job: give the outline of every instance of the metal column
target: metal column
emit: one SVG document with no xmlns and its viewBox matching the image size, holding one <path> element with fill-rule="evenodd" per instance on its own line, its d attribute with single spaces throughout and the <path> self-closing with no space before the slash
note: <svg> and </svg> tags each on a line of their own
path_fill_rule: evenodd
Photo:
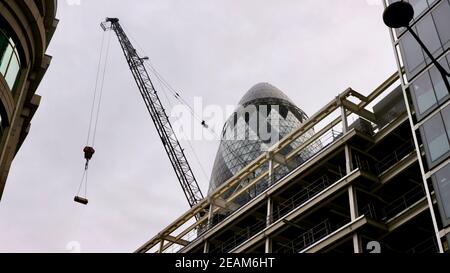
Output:
<svg viewBox="0 0 450 273">
<path fill-rule="evenodd" d="M 207 229 L 209 230 L 212 226 L 214 207 L 212 200 L 211 199 L 209 210 L 208 216 Z"/>
<path fill-rule="evenodd" d="M 208 241 L 205 241 L 204 248 L 204 254 L 208 254 L 209 252 L 209 247 L 210 245 Z"/>
<path fill-rule="evenodd" d="M 268 152 L 267 157 L 268 155 L 269 161 L 268 159 L 269 167 L 269 187 L 273 185 L 274 181 L 274 162 L 272 152 Z"/>
<path fill-rule="evenodd" d="M 164 245 L 165 240 L 163 239 L 161 239 L 159 253 L 162 254 L 163 253 Z"/>
<path fill-rule="evenodd" d="M 450 232 L 449 235 L 448 233 L 446 237 L 447 239 L 447 249 L 448 247 L 447 252 L 450 253 Z"/>
<path fill-rule="evenodd" d="M 351 221 L 355 221 L 358 217 L 358 207 L 356 191 L 354 187 L 350 186 L 348 189 L 349 202 Z M 351 149 L 349 145 L 345 145 L 345 154 L 346 170 L 346 174 L 350 174 L 353 170 L 353 166 Z M 341 100 L 339 97 L 339 101 L 341 110 L 341 117 L 343 128 L 343 134 L 346 134 L 348 131 L 348 123 L 346 111 L 345 107 L 341 104 Z M 362 253 L 362 246 L 361 241 L 359 236 L 356 232 L 353 236 L 353 244 L 355 253 Z"/>
<path fill-rule="evenodd" d="M 267 227 L 271 225 L 273 221 L 273 202 L 271 198 L 269 197 L 267 200 L 267 210 L 266 225 Z M 272 240 L 268 237 L 266 238 L 265 247 L 265 253 L 268 254 L 272 253 Z"/>
<path fill-rule="evenodd" d="M 267 254 L 271 254 L 272 252 L 272 240 L 270 238 L 266 238 L 265 245 L 265 253 Z"/>
<path fill-rule="evenodd" d="M 267 203 L 267 212 L 266 225 L 269 226 L 272 224 L 273 218 L 273 202 L 271 198 L 268 198 Z"/>
</svg>

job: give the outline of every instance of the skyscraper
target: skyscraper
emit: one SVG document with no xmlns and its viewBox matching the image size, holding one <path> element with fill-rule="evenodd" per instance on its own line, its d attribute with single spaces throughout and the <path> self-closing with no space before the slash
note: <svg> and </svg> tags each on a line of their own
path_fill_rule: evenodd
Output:
<svg viewBox="0 0 450 273">
<path fill-rule="evenodd" d="M 209 192 L 212 192 L 263 153 L 265 152 L 280 140 L 285 137 L 307 119 L 307 115 L 300 109 L 279 89 L 268 83 L 259 83 L 250 89 L 243 97 L 239 103 L 238 107 L 225 124 L 222 134 L 222 139 L 216 157 L 211 176 Z M 302 143 L 297 141 L 284 150 L 285 155 Z M 294 160 L 303 160 L 301 155 Z M 303 154 L 303 159 L 307 156 Z M 253 176 L 258 176 L 256 172 Z"/>
</svg>

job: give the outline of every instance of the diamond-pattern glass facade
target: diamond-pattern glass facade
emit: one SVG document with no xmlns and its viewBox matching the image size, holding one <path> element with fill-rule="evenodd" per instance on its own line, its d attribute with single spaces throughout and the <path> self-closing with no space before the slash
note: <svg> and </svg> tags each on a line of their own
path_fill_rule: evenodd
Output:
<svg viewBox="0 0 450 273">
<path fill-rule="evenodd" d="M 240 102 L 237 110 L 233 113 L 224 126 L 222 134 L 222 139 L 217 154 L 212 173 L 210 183 L 210 193 L 216 189 L 253 161 L 269 148 L 301 125 L 302 122 L 308 118 L 306 114 L 300 109 L 281 91 L 277 88 L 267 83 L 260 83 L 249 90 Z M 281 152 L 287 154 L 301 144 L 309 137 L 307 133 Z M 301 161 L 302 153 L 299 158 Z"/>
</svg>

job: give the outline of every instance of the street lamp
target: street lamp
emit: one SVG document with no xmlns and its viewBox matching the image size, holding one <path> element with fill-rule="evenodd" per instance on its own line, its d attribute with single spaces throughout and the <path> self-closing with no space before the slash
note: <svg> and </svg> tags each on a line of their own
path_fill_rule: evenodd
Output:
<svg viewBox="0 0 450 273">
<path fill-rule="evenodd" d="M 429 50 L 417 34 L 412 29 L 409 24 L 413 20 L 414 16 L 414 10 L 413 6 L 409 3 L 402 0 L 402 1 L 391 3 L 385 10 L 383 14 L 383 19 L 385 24 L 390 28 L 399 28 L 403 27 L 407 29 L 419 44 L 424 51 L 431 60 L 441 74 L 448 91 L 450 92 L 450 85 L 449 81 L 447 77 L 450 77 L 450 73 L 435 59 Z"/>
</svg>

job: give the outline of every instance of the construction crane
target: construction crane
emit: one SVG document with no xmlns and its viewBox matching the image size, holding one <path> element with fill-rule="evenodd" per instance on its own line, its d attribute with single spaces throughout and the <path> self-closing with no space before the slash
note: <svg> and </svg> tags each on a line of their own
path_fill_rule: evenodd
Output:
<svg viewBox="0 0 450 273">
<path fill-rule="evenodd" d="M 201 201 L 204 197 L 198 184 L 191 168 L 185 155 L 184 150 L 181 146 L 175 134 L 166 111 L 161 102 L 150 77 L 144 64 L 148 57 L 142 57 L 138 55 L 137 51 L 133 46 L 119 22 L 118 18 L 106 18 L 106 21 L 101 23 L 101 27 L 105 31 L 113 30 L 117 36 L 127 62 L 135 80 L 139 90 L 156 128 L 168 156 L 186 197 L 191 208 Z"/>
</svg>

